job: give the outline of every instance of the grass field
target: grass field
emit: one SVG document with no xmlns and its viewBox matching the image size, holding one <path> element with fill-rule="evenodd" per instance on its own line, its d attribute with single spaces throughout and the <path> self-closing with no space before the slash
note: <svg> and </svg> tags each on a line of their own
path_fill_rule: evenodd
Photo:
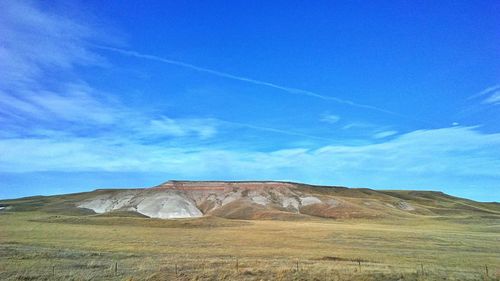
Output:
<svg viewBox="0 0 500 281">
<path fill-rule="evenodd" d="M 125 214 L 114 215 L 63 215 L 38 211 L 26 211 L 14 212 L 3 211 L 0 215 L 0 280 L 500 280 L 500 222 L 497 217 L 453 218 L 428 217 L 392 220 L 346 220 L 314 219 L 309 221 L 233 220 L 211 217 L 195 219 L 163 220 L 129 216 Z"/>
</svg>

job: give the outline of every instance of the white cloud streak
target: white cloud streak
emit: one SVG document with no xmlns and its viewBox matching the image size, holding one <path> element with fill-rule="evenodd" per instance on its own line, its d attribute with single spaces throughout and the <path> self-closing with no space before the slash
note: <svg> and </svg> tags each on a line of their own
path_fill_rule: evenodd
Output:
<svg viewBox="0 0 500 281">
<path fill-rule="evenodd" d="M 389 131 L 385 131 L 379 132 L 374 134 L 373 137 L 376 139 L 380 139 L 395 135 L 399 132 L 396 131 L 390 130 Z"/>
<path fill-rule="evenodd" d="M 99 95 L 96 91 L 85 84 L 73 84 L 62 84 L 59 91 L 37 90 L 26 89 L 14 92 L 0 90 L 0 114 L 15 116 L 19 119 L 40 122 L 54 122 L 58 121 L 73 122 L 84 124 L 111 124 L 119 117 L 120 113 L 119 104 L 110 101 Z"/>
<path fill-rule="evenodd" d="M 478 93 L 475 94 L 469 97 L 468 99 L 472 99 L 483 96 L 495 91 L 500 90 L 500 84 L 496 84 L 498 85 L 494 85 L 483 90 Z"/>
<path fill-rule="evenodd" d="M 203 139 L 207 139 L 213 137 L 217 132 L 216 125 L 217 127 L 217 120 L 208 118 L 192 118 L 184 119 L 180 118 L 174 119 L 163 116 L 157 119 L 150 120 L 148 126 L 142 126 L 141 134 L 151 137 L 156 136 L 162 136 L 184 137 L 192 135 L 196 135 Z"/>
<path fill-rule="evenodd" d="M 487 88 L 476 94 L 469 97 L 468 100 L 472 99 L 476 99 L 482 97 L 483 97 L 482 104 L 496 105 L 500 105 L 500 84 L 498 84 Z"/>
<path fill-rule="evenodd" d="M 39 136 L 49 138 L 64 136 L 74 138 L 74 133 L 86 131 L 88 135 L 104 130 L 107 135 L 115 133 L 120 137 L 124 136 L 145 139 L 197 137 L 207 139 L 218 133 L 214 120 L 202 118 L 170 118 L 166 116 L 152 116 L 134 110 L 125 106 L 111 95 L 98 91 L 76 77 L 75 72 L 76 66 L 100 66 L 107 65 L 106 59 L 88 48 L 89 41 L 102 41 L 102 36 L 86 25 L 64 17 L 43 12 L 31 3 L 15 1 L 1 1 L 0 34 L 0 91 L 0 125 L 3 129 L 1 136 L 13 137 L 18 135 Z M 55 132 L 64 126 L 64 134 Z M 57 71 L 57 76 L 49 74 Z M 55 77 L 54 81 L 46 82 Z"/>
<path fill-rule="evenodd" d="M 320 120 L 327 123 L 333 124 L 337 123 L 340 119 L 340 117 L 336 115 L 330 114 L 323 114 Z"/>
<path fill-rule="evenodd" d="M 492 93 L 491 94 L 488 98 L 483 101 L 483 103 L 485 103 L 495 105 L 500 105 L 500 89 Z"/>
<path fill-rule="evenodd" d="M 258 126 L 250 124 L 238 122 L 224 120 L 218 119 L 219 122 L 223 124 L 227 124 L 238 127 L 247 128 L 255 130 L 275 133 L 285 135 L 299 137 L 305 137 L 305 138 L 321 140 L 326 141 L 331 141 L 332 139 L 330 138 L 322 137 L 306 134 L 299 132 L 289 130 L 285 130 L 274 128 L 262 126 Z"/>
<path fill-rule="evenodd" d="M 307 96 L 324 100 L 331 101 L 338 103 L 379 112 L 405 118 L 406 117 L 398 113 L 370 105 L 354 102 L 349 100 L 336 97 L 323 95 L 318 93 L 302 89 L 284 86 L 269 82 L 246 77 L 232 74 L 194 65 L 189 63 L 165 58 L 153 55 L 144 54 L 131 50 L 99 45 L 94 45 L 95 48 L 106 50 L 132 57 L 154 61 L 191 69 L 200 72 L 202 72 L 221 77 L 235 80 L 276 89 L 283 91 L 289 94 Z"/>
<path fill-rule="evenodd" d="M 0 18 L 0 63 L 0 87 L 10 87 L 31 85 L 47 71 L 58 69 L 70 70 L 76 65 L 103 65 L 107 63 L 101 56 L 85 47 L 87 41 L 100 37 L 93 30 L 84 25 L 72 20 L 40 11 L 36 6 L 24 1 L 0 1 L 0 10 L 2 14 Z"/>
<path fill-rule="evenodd" d="M 353 146 L 345 145 L 329 145 L 316 148 L 308 147 L 298 147 L 290 149 L 280 149 L 266 152 L 249 149 L 229 149 L 199 145 L 182 145 L 171 146 L 160 143 L 144 144 L 135 138 L 124 135 L 122 139 L 111 137 L 82 137 L 67 135 L 50 135 L 27 138 L 0 139 L 0 171 L 14 173 L 48 171 L 71 172 L 103 171 L 110 172 L 151 172 L 168 173 L 179 178 L 198 178 L 213 179 L 221 178 L 252 179 L 283 179 L 316 183 L 333 183 L 354 186 L 360 185 L 383 188 L 425 188 L 429 189 L 462 188 L 482 183 L 484 179 L 498 183 L 500 179 L 498 172 L 500 168 L 500 134 L 486 134 L 478 132 L 475 128 L 455 126 L 455 127 L 431 130 L 420 130 L 400 135 L 390 140 L 375 144 Z M 398 179 L 398 186 L 393 186 L 394 179 Z M 483 186 L 483 188 L 497 188 L 493 186 Z"/>
</svg>

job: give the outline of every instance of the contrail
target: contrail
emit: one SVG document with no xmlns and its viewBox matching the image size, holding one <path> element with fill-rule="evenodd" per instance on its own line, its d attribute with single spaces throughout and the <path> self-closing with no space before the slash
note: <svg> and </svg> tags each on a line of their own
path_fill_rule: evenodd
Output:
<svg viewBox="0 0 500 281">
<path fill-rule="evenodd" d="M 142 54 L 135 51 L 112 47 L 97 45 L 92 45 L 97 48 L 115 52 L 128 56 L 150 60 L 178 66 L 226 78 L 245 82 L 257 85 L 260 85 L 284 91 L 290 94 L 308 96 L 324 100 L 332 101 L 343 104 L 349 105 L 355 107 L 367 109 L 384 113 L 401 117 L 406 117 L 401 114 L 373 106 L 365 104 L 358 103 L 348 100 L 330 96 L 327 96 L 310 91 L 301 89 L 283 86 L 277 84 L 236 75 L 211 69 L 179 61 L 168 59 L 154 55 Z"/>
<path fill-rule="evenodd" d="M 492 86 L 485 89 L 478 93 L 471 96 L 466 99 L 468 100 L 473 99 L 491 93 L 495 91 L 500 90 L 500 84 L 499 84 Z"/>
<path fill-rule="evenodd" d="M 293 136 L 297 136 L 315 139 L 322 140 L 331 141 L 332 139 L 330 138 L 322 137 L 311 135 L 305 134 L 298 132 L 290 131 L 279 129 L 267 127 L 251 125 L 251 124 L 236 122 L 217 119 L 220 123 L 236 126 L 241 127 L 247 128 L 255 130 L 265 131 L 275 133 L 288 135 Z"/>
</svg>

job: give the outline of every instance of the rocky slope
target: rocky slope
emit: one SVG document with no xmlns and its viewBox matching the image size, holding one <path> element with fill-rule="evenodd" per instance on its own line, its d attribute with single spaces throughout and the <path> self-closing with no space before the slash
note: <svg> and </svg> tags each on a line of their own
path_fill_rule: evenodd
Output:
<svg viewBox="0 0 500 281">
<path fill-rule="evenodd" d="M 315 186 L 286 182 L 231 182 L 209 181 L 170 181 L 158 186 L 144 189 L 100 190 L 86 194 L 85 199 L 74 203 L 78 208 L 89 209 L 97 213 L 102 213 L 126 211 L 139 213 L 148 217 L 166 219 L 199 217 L 209 215 L 228 218 L 247 219 L 303 219 L 311 216 L 333 218 L 368 218 L 398 216 L 413 216 L 417 215 L 434 216 L 446 214 L 465 214 L 500 215 L 499 203 L 481 203 L 454 197 L 439 192 L 421 191 L 378 191 L 367 189 L 353 189 L 341 187 L 331 187 Z"/>
</svg>

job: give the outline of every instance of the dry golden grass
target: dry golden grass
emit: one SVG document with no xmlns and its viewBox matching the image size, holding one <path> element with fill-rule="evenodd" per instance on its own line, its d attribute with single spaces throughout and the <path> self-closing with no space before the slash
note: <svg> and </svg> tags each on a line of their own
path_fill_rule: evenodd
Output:
<svg viewBox="0 0 500 281">
<path fill-rule="evenodd" d="M 0 280 L 7 280 L 370 280 L 469 280 L 498 280 L 500 267 L 500 226 L 498 218 L 450 219 L 417 217 L 413 219 L 385 220 L 334 220 L 320 219 L 308 221 L 247 221 L 207 218 L 188 220 L 160 220 L 135 217 L 85 216 L 68 216 L 49 214 L 42 212 L 4 212 L 0 217 Z M 485 272 L 485 266 L 489 266 L 487 278 Z M 115 261 L 118 266 L 116 275 L 114 269 Z"/>
</svg>

